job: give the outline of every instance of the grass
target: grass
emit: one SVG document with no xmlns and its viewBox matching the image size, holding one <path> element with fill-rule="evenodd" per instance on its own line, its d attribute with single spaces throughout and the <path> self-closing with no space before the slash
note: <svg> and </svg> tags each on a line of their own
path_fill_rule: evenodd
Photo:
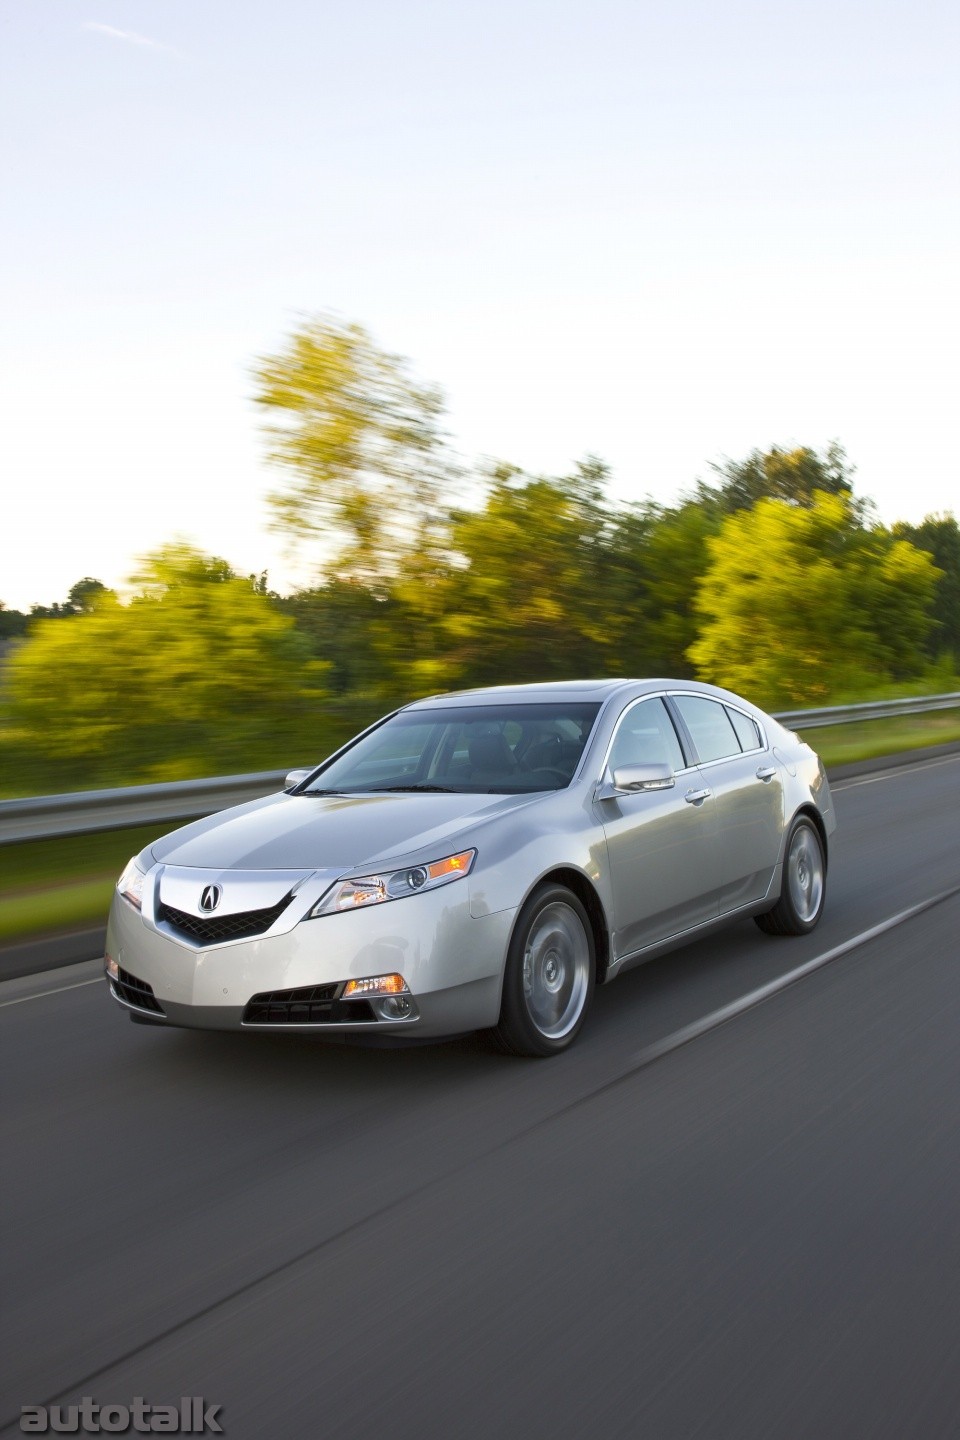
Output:
<svg viewBox="0 0 960 1440">
<path fill-rule="evenodd" d="M 0 944 L 27 940 L 60 931 L 71 932 L 105 925 L 110 906 L 114 880 L 106 879 L 58 885 L 47 894 L 30 893 L 5 897 L 0 905 Z"/>
<path fill-rule="evenodd" d="M 114 885 L 127 860 L 165 831 L 164 827 L 149 826 L 82 836 L 33 841 L 0 847 L 0 944 L 22 941 L 66 930 L 76 930 L 105 924 Z M 837 765 L 949 742 L 960 742 L 960 709 L 813 729 L 804 736 L 829 766 Z"/>
<path fill-rule="evenodd" d="M 0 847 L 0 944 L 20 941 L 63 930 L 76 930 L 105 924 L 115 883 L 128 859 L 165 831 L 164 827 L 151 826 L 61 838 L 38 840 Z"/>
<path fill-rule="evenodd" d="M 872 720 L 812 729 L 803 732 L 803 737 L 818 753 L 828 767 L 880 757 L 898 752 L 960 741 L 960 708 L 911 716 L 903 716 L 880 720 Z"/>
</svg>

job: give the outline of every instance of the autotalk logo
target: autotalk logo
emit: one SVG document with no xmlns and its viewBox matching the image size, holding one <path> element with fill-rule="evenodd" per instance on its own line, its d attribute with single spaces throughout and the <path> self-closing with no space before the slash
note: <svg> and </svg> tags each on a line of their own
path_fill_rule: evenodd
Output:
<svg viewBox="0 0 960 1440">
<path fill-rule="evenodd" d="M 20 1430 L 25 1433 L 130 1433 L 172 1433 L 187 1434 L 224 1433 L 216 1417 L 222 1406 L 206 1405 L 202 1397 L 181 1397 L 178 1405 L 152 1405 L 144 1402 L 143 1397 L 134 1397 L 130 1405 L 102 1405 L 85 1395 L 80 1403 L 66 1406 L 24 1406 L 21 1410 Z"/>
<path fill-rule="evenodd" d="M 200 901 L 200 909 L 206 912 L 211 912 L 215 910 L 219 904 L 222 896 L 222 890 L 220 886 L 212 884 L 206 886 L 202 893 Z"/>
</svg>

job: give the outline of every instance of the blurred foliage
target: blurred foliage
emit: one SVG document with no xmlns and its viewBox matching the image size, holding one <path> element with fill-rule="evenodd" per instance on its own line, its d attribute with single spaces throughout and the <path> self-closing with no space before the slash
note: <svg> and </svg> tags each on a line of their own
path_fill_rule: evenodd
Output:
<svg viewBox="0 0 960 1440">
<path fill-rule="evenodd" d="M 0 600 L 0 643 L 19 637 L 27 632 L 30 617 L 22 611 L 8 609 L 4 603 Z"/>
<path fill-rule="evenodd" d="M 0 641 L 26 634 L 34 621 L 53 618 L 69 618 L 91 611 L 100 596 L 110 593 L 100 580 L 85 576 L 72 586 L 65 602 L 55 602 L 49 606 L 34 604 L 28 613 L 7 609 L 0 600 Z"/>
<path fill-rule="evenodd" d="M 149 558 L 137 578 L 138 592 L 127 605 L 107 591 L 99 592 L 90 609 L 66 624 L 54 619 L 40 620 L 8 659 L 4 676 L 7 759 L 22 770 L 15 787 L 55 792 L 83 785 L 145 782 L 282 764 L 284 755 L 299 746 L 310 755 L 323 748 L 325 738 L 317 734 L 317 711 L 325 696 L 323 664 L 314 659 L 294 623 L 221 560 L 207 557 L 183 545 L 170 545 Z"/>
<path fill-rule="evenodd" d="M 702 578 L 696 601 L 702 628 L 689 653 L 701 677 L 754 697 L 767 707 L 823 704 L 838 689 L 870 686 L 880 679 L 898 679 L 916 672 L 930 628 L 932 596 L 940 573 L 928 555 L 879 526 L 865 527 L 852 500 L 847 495 L 816 492 L 807 507 L 761 498 L 752 509 L 729 514 L 718 535 L 707 542 L 712 562 Z"/>
<path fill-rule="evenodd" d="M 270 413 L 267 428 L 273 460 L 287 472 L 287 483 L 269 496 L 276 528 L 296 539 L 321 539 L 327 548 L 331 572 L 381 584 L 405 571 L 431 569 L 442 549 L 443 534 L 459 472 L 442 430 L 443 399 L 437 388 L 414 381 L 403 358 L 382 351 L 363 328 L 324 315 L 301 324 L 281 353 L 262 359 L 255 371 L 255 400 Z"/>
<path fill-rule="evenodd" d="M 67 605 L 72 614 L 85 614 L 90 613 L 101 599 L 110 593 L 105 585 L 97 579 L 88 576 L 75 583 L 68 593 Z M 33 614 L 37 612 L 35 606 Z"/>
<path fill-rule="evenodd" d="M 596 461 L 586 461 L 567 479 L 529 478 L 504 467 L 492 473 L 483 508 L 455 514 L 451 539 L 460 563 L 447 574 L 434 624 L 445 671 L 462 683 L 513 683 L 533 677 L 549 679 L 577 674 L 602 673 L 617 667 L 621 620 L 610 514 L 603 488 L 606 473 Z"/>
<path fill-rule="evenodd" d="M 929 515 L 917 526 L 901 522 L 893 526 L 893 533 L 899 538 L 928 553 L 941 572 L 934 595 L 934 624 L 926 645 L 929 655 L 936 655 L 945 651 L 960 658 L 960 527 L 954 517 L 949 515 Z"/>
<path fill-rule="evenodd" d="M 902 687 L 953 689 L 960 653 L 960 531 L 952 515 L 886 530 L 852 488 L 852 469 L 841 447 L 755 450 L 742 460 L 725 460 L 673 506 L 612 501 L 605 464 L 589 456 L 567 476 L 532 476 L 508 464 L 488 465 L 467 476 L 448 448 L 440 392 L 412 378 L 405 360 L 381 350 L 363 328 L 323 316 L 299 324 L 280 353 L 258 362 L 255 384 L 282 484 L 271 497 L 276 527 L 313 550 L 322 566 L 317 583 L 285 598 L 270 591 L 266 573 L 237 577 L 227 562 L 175 544 L 147 557 L 127 604 L 90 576 L 76 582 L 65 601 L 23 614 L 0 608 L 0 761 L 5 795 L 275 768 L 316 761 L 377 716 L 414 697 L 458 687 L 596 675 L 700 676 L 737 688 L 768 707 L 850 701 Z"/>
<path fill-rule="evenodd" d="M 726 514 L 751 508 L 761 499 L 776 499 L 804 507 L 811 507 L 818 492 L 847 497 L 854 505 L 860 518 L 864 519 L 870 508 L 869 501 L 854 499 L 852 480 L 854 472 L 841 445 L 834 440 L 822 455 L 808 447 L 797 447 L 786 451 L 774 445 L 767 453 L 754 449 L 743 461 L 726 460 L 710 466 L 719 480 L 716 486 L 699 485 L 697 500 L 715 503 Z"/>
<path fill-rule="evenodd" d="M 625 576 L 623 622 L 631 638 L 630 662 L 622 673 L 690 677 L 695 674 L 687 651 L 697 636 L 699 622 L 694 607 L 697 588 L 709 562 L 708 542 L 719 530 L 722 516 L 713 501 L 688 499 L 671 508 L 649 505 L 631 510 L 623 517 L 618 536 L 619 566 Z"/>
</svg>

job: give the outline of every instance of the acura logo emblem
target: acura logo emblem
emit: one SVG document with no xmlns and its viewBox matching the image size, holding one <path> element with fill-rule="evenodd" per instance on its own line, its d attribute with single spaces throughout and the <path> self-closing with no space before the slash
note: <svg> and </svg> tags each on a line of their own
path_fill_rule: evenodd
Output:
<svg viewBox="0 0 960 1440">
<path fill-rule="evenodd" d="M 215 910 L 220 902 L 222 894 L 222 888 L 214 884 L 205 886 L 200 899 L 200 909 L 205 912 L 211 912 Z"/>
</svg>

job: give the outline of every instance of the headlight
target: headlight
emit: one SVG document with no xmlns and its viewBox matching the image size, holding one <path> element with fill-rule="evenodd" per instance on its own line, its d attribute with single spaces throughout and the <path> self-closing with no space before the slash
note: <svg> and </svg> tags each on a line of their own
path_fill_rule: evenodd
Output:
<svg viewBox="0 0 960 1440">
<path fill-rule="evenodd" d="M 139 910 L 142 906 L 142 892 L 146 875 L 137 864 L 135 859 L 131 859 L 128 863 L 117 883 L 117 889 L 120 894 Z"/>
<path fill-rule="evenodd" d="M 343 911 L 353 910 L 414 895 L 455 881 L 468 874 L 476 857 L 476 850 L 471 849 L 427 864 L 342 880 L 315 905 L 307 918 Z"/>
</svg>

